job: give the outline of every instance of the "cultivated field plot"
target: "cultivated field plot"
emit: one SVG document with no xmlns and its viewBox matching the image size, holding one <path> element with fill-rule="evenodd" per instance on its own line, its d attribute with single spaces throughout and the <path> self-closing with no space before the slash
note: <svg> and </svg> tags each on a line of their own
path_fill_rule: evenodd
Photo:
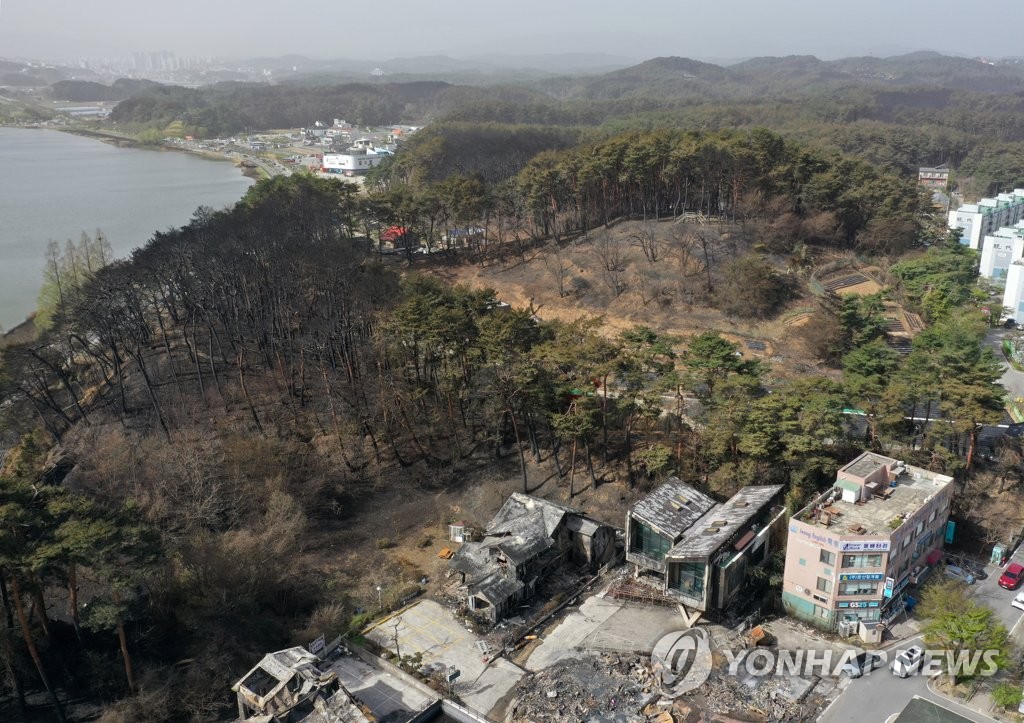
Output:
<svg viewBox="0 0 1024 723">
<path fill-rule="evenodd" d="M 879 292 L 884 289 L 878 282 L 861 272 L 850 272 L 828 279 L 820 280 L 825 289 L 839 295 L 867 295 Z"/>
<path fill-rule="evenodd" d="M 379 645 L 405 657 L 420 653 L 424 664 L 438 664 L 457 667 L 462 673 L 454 685 L 454 691 L 472 708 L 485 714 L 525 675 L 523 670 L 504 658 L 499 658 L 488 664 L 495 651 L 486 651 L 483 642 L 464 628 L 447 609 L 432 600 L 423 600 L 404 611 L 381 622 L 368 633 L 367 637 Z"/>
</svg>

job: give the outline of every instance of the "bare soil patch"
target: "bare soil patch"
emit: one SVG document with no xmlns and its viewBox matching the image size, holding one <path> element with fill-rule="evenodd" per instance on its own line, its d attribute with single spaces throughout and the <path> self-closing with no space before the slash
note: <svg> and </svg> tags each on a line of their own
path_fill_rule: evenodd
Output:
<svg viewBox="0 0 1024 723">
<path fill-rule="evenodd" d="M 676 351 L 684 351 L 688 337 L 710 330 L 737 344 L 744 358 L 771 360 L 776 378 L 823 370 L 809 363 L 798 328 L 810 318 L 812 297 L 797 298 L 773 320 L 733 318 L 713 307 L 706 273 L 700 269 L 704 254 L 679 239 L 688 234 L 715 234 L 715 248 L 709 252 L 713 269 L 748 250 L 734 229 L 683 224 L 628 221 L 609 229 L 594 230 L 589 237 L 533 249 L 525 260 L 515 259 L 482 267 L 471 263 L 430 269 L 451 283 L 495 290 L 500 299 L 516 307 L 532 307 L 542 320 L 574 321 L 584 317 L 600 317 L 603 321 L 602 332 L 611 336 L 640 324 L 681 339 Z M 654 233 L 662 240 L 658 258 L 651 263 L 633 239 L 644 233 Z M 608 238 L 616 244 L 618 271 L 608 272 Z M 779 262 L 780 273 L 788 272 L 783 262 Z"/>
</svg>

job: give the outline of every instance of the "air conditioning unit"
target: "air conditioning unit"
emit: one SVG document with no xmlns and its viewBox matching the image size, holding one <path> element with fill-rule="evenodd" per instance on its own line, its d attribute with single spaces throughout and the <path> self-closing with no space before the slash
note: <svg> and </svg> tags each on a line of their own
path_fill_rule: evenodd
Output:
<svg viewBox="0 0 1024 723">
<path fill-rule="evenodd" d="M 841 637 L 850 637 L 857 632 L 857 621 L 842 620 L 838 622 L 838 632 Z"/>
</svg>

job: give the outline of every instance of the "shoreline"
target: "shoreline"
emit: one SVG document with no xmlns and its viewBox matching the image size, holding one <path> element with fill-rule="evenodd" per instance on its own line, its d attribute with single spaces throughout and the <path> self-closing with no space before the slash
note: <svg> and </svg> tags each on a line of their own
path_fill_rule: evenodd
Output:
<svg viewBox="0 0 1024 723">
<path fill-rule="evenodd" d="M 117 147 L 159 152 L 181 152 L 211 161 L 229 163 L 238 168 L 243 176 L 259 181 L 262 177 L 257 170 L 247 168 L 226 155 L 204 150 L 199 151 L 163 143 L 157 145 L 145 144 L 132 137 L 111 132 L 78 127 L 54 127 L 34 125 L 0 124 L 0 127 L 30 130 L 54 131 L 91 139 Z"/>
<path fill-rule="evenodd" d="M 169 144 L 151 145 L 142 144 L 130 137 L 93 129 L 77 127 L 64 127 L 35 124 L 0 123 L 0 129 L 10 128 L 16 130 L 53 131 L 97 141 L 119 148 L 137 148 L 141 150 L 168 151 L 182 151 L 211 161 L 230 162 L 250 184 L 260 180 L 261 176 L 258 169 L 251 169 L 243 167 L 232 159 L 218 154 L 200 151 L 194 151 Z M 32 307 L 24 317 L 4 319 L 0 327 L 0 347 L 31 341 L 36 335 L 34 320 L 36 304 L 26 305 Z M 248 190 L 242 190 L 239 196 L 243 196 Z"/>
<path fill-rule="evenodd" d="M 24 343 L 32 340 L 36 335 L 36 331 L 34 325 L 35 312 L 34 312 L 23 321 L 0 334 L 0 349 L 10 345 Z"/>
</svg>

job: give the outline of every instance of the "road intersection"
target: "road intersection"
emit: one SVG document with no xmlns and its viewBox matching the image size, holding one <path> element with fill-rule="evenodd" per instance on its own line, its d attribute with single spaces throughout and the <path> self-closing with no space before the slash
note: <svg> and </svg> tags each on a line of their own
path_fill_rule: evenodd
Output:
<svg viewBox="0 0 1024 723">
<path fill-rule="evenodd" d="M 863 677 L 845 682 L 845 689 L 819 717 L 819 723 L 861 723 L 865 720 L 885 721 L 896 716 L 915 697 L 922 698 L 953 712 L 970 721 L 986 722 L 995 720 L 980 711 L 964 706 L 934 692 L 929 685 L 929 677 L 925 675 L 913 675 L 903 680 L 892 674 L 886 666 L 875 670 Z M 999 587 L 997 580 L 1005 566 L 989 565 L 985 569 L 986 576 L 970 587 L 974 599 L 990 607 L 1011 633 L 1011 638 L 1018 647 L 1024 643 L 1024 612 L 1009 605 L 1017 593 Z M 919 636 L 892 645 L 886 649 L 889 663 L 901 651 L 915 644 L 925 645 Z M 1024 551 L 1019 549 L 1009 562 L 1024 562 Z"/>
</svg>

